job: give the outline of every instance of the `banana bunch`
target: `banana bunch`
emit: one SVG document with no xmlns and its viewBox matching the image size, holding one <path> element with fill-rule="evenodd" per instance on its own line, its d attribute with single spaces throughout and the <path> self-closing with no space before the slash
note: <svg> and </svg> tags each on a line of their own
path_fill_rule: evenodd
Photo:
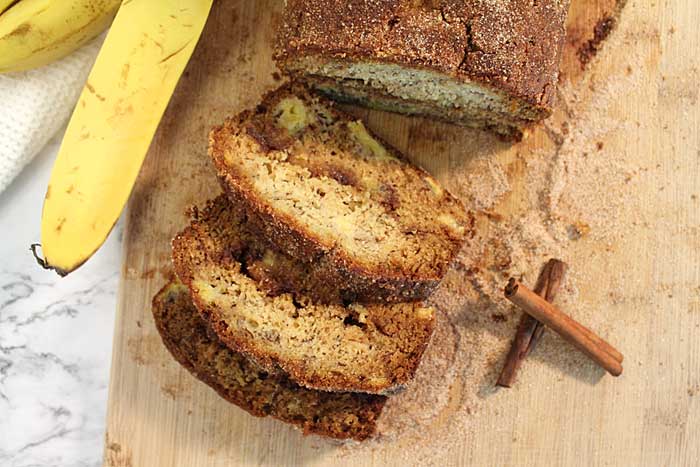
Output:
<svg viewBox="0 0 700 467">
<path fill-rule="evenodd" d="M 119 8 L 121 0 L 0 0 L 0 73 L 25 70 L 42 66 L 67 55 L 98 35 L 109 26 Z"/>
</svg>

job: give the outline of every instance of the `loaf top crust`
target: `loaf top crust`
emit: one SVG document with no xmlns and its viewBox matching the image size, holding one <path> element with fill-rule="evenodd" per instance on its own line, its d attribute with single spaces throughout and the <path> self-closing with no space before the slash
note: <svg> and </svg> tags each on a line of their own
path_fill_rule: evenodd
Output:
<svg viewBox="0 0 700 467">
<path fill-rule="evenodd" d="M 283 68 L 286 61 L 301 56 L 333 57 L 354 61 L 377 61 L 435 70 L 462 80 L 469 80 L 484 84 L 505 95 L 546 111 L 551 107 L 555 94 L 561 51 L 565 37 L 565 21 L 570 0 L 288 0 L 282 28 L 278 36 L 276 58 Z"/>
<path fill-rule="evenodd" d="M 199 379 L 211 387 L 223 398 L 256 416 L 262 417 L 270 416 L 297 426 L 306 434 L 310 433 L 341 439 L 365 440 L 375 432 L 377 419 L 386 401 L 386 397 L 354 393 L 333 393 L 306 389 L 289 380 L 288 376 L 281 372 L 268 372 L 243 355 L 230 349 L 220 342 L 201 317 L 191 301 L 187 287 L 176 281 L 167 284 L 154 298 L 152 311 L 155 323 L 165 345 L 176 360 Z"/>
</svg>

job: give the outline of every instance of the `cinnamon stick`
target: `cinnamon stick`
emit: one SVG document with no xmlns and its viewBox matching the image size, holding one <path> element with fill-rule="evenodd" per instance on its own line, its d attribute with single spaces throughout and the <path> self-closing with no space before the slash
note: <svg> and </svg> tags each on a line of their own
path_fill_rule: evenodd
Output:
<svg viewBox="0 0 700 467">
<path fill-rule="evenodd" d="M 556 332 L 566 340 L 573 344 L 613 376 L 619 376 L 622 372 L 622 354 L 608 343 L 535 293 L 511 277 L 505 289 L 505 297 L 524 311 Z"/>
<path fill-rule="evenodd" d="M 523 361 L 535 347 L 544 331 L 544 325 L 525 312 L 521 319 L 514 339 L 504 364 L 503 368 L 496 384 L 502 387 L 511 387 L 515 380 L 517 372 Z M 554 300 L 562 281 L 567 267 L 565 263 L 556 259 L 550 259 L 543 267 L 533 291 L 549 302 Z"/>
<path fill-rule="evenodd" d="M 566 263 L 557 259 L 550 259 L 545 265 L 539 278 L 534 291 L 548 302 L 553 302 L 560 287 L 564 277 L 567 267 Z M 525 313 L 523 318 L 537 322 L 526 351 L 525 356 L 529 355 L 535 348 L 545 330 L 544 324 L 536 320 L 529 315 Z"/>
</svg>

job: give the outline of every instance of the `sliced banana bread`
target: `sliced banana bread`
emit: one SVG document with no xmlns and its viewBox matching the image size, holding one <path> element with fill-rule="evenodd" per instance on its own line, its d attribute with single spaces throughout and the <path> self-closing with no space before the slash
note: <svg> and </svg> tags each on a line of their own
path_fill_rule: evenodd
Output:
<svg viewBox="0 0 700 467">
<path fill-rule="evenodd" d="M 189 287 L 194 303 L 206 321 L 226 345 L 247 355 L 269 371 L 282 370 L 300 385 L 321 390 L 385 393 L 403 385 L 412 378 L 434 328 L 435 311 L 416 302 L 389 304 L 315 304 L 305 295 L 291 292 L 272 270 L 279 269 L 286 271 L 286 277 L 302 276 L 305 266 L 282 253 L 272 250 L 246 227 L 245 211 L 233 206 L 224 195 L 209 203 L 201 212 L 194 208 L 191 225 L 173 239 L 173 262 L 179 279 Z"/>
<path fill-rule="evenodd" d="M 165 345 L 176 360 L 194 375 L 215 390 L 220 396 L 256 416 L 270 416 L 299 427 L 307 434 L 311 433 L 341 439 L 364 440 L 374 433 L 377 419 L 386 401 L 384 396 L 350 393 L 332 393 L 303 388 L 292 382 L 281 372 L 273 373 L 266 371 L 247 358 L 223 345 L 209 329 L 192 303 L 187 287 L 178 282 L 170 282 L 153 299 L 153 314 L 155 323 Z"/>
<path fill-rule="evenodd" d="M 211 132 L 209 150 L 224 188 L 233 202 L 247 209 L 250 225 L 286 253 L 325 271 L 329 280 L 342 283 L 351 300 L 361 302 L 422 300 L 437 286 L 470 231 L 473 218 L 455 198 L 427 173 L 405 161 L 402 156 L 368 132 L 363 123 L 333 108 L 332 103 L 293 83 L 269 94 L 255 110 L 244 112 Z"/>
<path fill-rule="evenodd" d="M 294 78 L 303 80 L 332 97 L 390 111 L 427 116 L 473 127 L 492 129 L 507 138 L 518 139 L 523 128 L 550 115 L 556 91 L 561 51 L 565 38 L 565 21 L 570 0 L 388 0 L 376 1 L 354 0 L 288 0 L 275 56 L 279 67 Z"/>
</svg>

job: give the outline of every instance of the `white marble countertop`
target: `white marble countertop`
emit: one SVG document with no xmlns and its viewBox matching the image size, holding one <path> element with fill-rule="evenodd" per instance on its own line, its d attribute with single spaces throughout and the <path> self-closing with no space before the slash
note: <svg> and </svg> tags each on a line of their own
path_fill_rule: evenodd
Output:
<svg viewBox="0 0 700 467">
<path fill-rule="evenodd" d="M 0 383 L 0 465 L 16 467 L 43 466 L 101 466 L 115 308 L 121 253 L 121 222 L 115 229 L 106 243 L 90 261 L 66 278 L 59 278 L 55 273 L 43 270 L 37 265 L 29 251 L 29 244 L 39 241 L 41 208 L 47 182 L 60 139 L 60 135 L 49 144 L 0 197 L 0 224 L 3 232 L 0 247 Z"/>
</svg>

